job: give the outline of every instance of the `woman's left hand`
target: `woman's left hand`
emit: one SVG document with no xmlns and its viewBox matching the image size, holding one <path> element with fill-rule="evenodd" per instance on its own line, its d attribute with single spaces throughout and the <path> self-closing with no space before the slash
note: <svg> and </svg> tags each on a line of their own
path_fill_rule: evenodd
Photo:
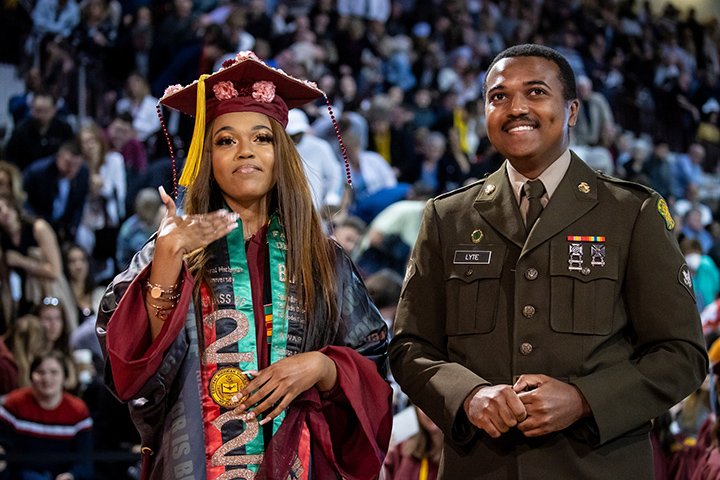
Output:
<svg viewBox="0 0 720 480">
<path fill-rule="evenodd" d="M 305 352 L 285 358 L 260 371 L 238 395 L 240 399 L 248 395 L 236 409 L 237 413 L 242 413 L 252 408 L 250 413 L 256 417 L 275 406 L 259 423 L 263 425 L 278 416 L 300 394 L 316 385 L 323 391 L 329 390 L 334 386 L 337 376 L 335 364 L 330 358 L 320 352 Z"/>
</svg>

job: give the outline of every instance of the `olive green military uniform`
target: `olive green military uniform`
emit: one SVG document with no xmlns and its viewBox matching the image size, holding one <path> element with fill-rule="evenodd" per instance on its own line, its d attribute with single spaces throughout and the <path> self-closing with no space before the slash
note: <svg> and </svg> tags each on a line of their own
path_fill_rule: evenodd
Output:
<svg viewBox="0 0 720 480">
<path fill-rule="evenodd" d="M 446 440 L 441 467 L 441 479 L 652 479 L 649 420 L 667 410 L 699 386 L 706 375 L 707 359 L 689 274 L 671 229 L 673 225 L 663 199 L 650 189 L 596 173 L 573 154 L 570 167 L 526 240 L 524 224 L 504 166 L 484 180 L 428 201 L 418 239 L 409 263 L 396 320 L 396 332 L 390 348 L 392 372 L 402 388 L 444 431 Z M 594 413 L 561 432 L 528 439 L 516 427 L 495 440 L 470 424 L 463 410 L 463 400 L 479 385 L 513 384 L 519 374 L 546 374 L 579 387 Z"/>
</svg>

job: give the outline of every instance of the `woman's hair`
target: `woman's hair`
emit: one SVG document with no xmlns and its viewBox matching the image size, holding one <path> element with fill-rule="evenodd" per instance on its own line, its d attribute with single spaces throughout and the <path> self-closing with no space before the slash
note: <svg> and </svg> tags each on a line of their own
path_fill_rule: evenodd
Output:
<svg viewBox="0 0 720 480">
<path fill-rule="evenodd" d="M 96 3 L 100 5 L 103 9 L 105 17 L 109 12 L 109 8 L 107 0 L 91 0 L 84 2 L 81 8 L 81 20 L 86 22 L 89 18 L 90 14 L 90 10 L 93 4 Z"/>
<path fill-rule="evenodd" d="M 33 315 L 24 315 L 12 322 L 5 337 L 5 341 L 8 348 L 12 353 L 15 360 L 18 366 L 18 384 L 20 387 L 29 385 L 31 364 L 34 358 L 48 350 L 48 343 L 44 329 L 37 317 Z"/>
<path fill-rule="evenodd" d="M 278 122 L 268 117 L 271 123 L 274 141 L 276 183 L 271 193 L 270 209 L 277 208 L 287 239 L 287 278 L 298 286 L 299 299 L 309 321 L 317 310 L 324 311 L 326 321 L 319 325 L 308 324 L 305 349 L 316 349 L 330 342 L 334 336 L 338 319 L 338 313 L 335 301 L 335 251 L 323 232 L 319 216 L 314 208 L 309 188 L 299 154 L 289 136 Z M 187 214 L 206 213 L 224 207 L 222 193 L 213 178 L 210 135 L 212 131 L 212 122 L 206 128 L 205 150 L 197 177 L 187 190 L 184 201 L 184 209 Z M 196 296 L 202 283 L 210 284 L 206 265 L 209 257 L 205 250 L 188 257 L 191 272 L 201 281 L 196 283 Z"/>
<path fill-rule="evenodd" d="M 31 363 L 30 368 L 30 374 L 34 373 L 45 360 L 50 359 L 55 359 L 61 366 L 65 379 L 67 379 L 69 375 L 69 369 L 68 360 L 65 354 L 57 350 L 52 350 L 35 356 Z"/>
<path fill-rule="evenodd" d="M 24 204 L 27 196 L 22 186 L 22 176 L 20 170 L 14 165 L 6 161 L 0 160 L 0 172 L 4 172 L 7 173 L 11 183 L 10 187 L 11 197 L 9 200 L 13 201 L 17 206 Z"/>
<path fill-rule="evenodd" d="M 136 99 L 135 92 L 130 87 L 129 83 L 131 78 L 134 78 L 138 80 L 138 84 L 139 90 L 137 97 L 138 99 L 142 100 L 145 96 L 150 95 L 150 89 L 147 78 L 141 73 L 137 71 L 132 71 L 128 76 L 126 80 L 126 90 L 128 97 L 134 100 Z"/>
<path fill-rule="evenodd" d="M 9 208 L 13 209 L 16 213 L 19 220 L 21 224 L 33 224 L 37 218 L 28 212 L 24 209 L 9 196 L 4 196 L 0 195 L 0 202 L 7 204 Z M 5 230 L 1 224 L 0 227 L 0 240 L 2 237 L 1 232 Z"/>
<path fill-rule="evenodd" d="M 83 282 L 83 293 L 88 294 L 92 293 L 96 286 L 92 266 L 88 252 L 81 246 L 75 243 L 68 243 L 63 246 L 62 253 L 63 271 L 65 276 L 68 281 L 73 282 L 69 270 L 69 258 L 70 254 L 73 250 L 77 250 L 81 252 L 88 266 L 87 275 Z"/>
<path fill-rule="evenodd" d="M 65 308 L 61 300 L 55 297 L 44 297 L 38 305 L 36 305 L 33 311 L 34 315 L 40 318 L 43 311 L 52 308 L 57 309 L 60 313 L 62 320 L 62 331 L 59 338 L 50 346 L 52 349 L 59 350 L 66 354 L 70 354 L 70 347 L 69 343 L 70 329 Z"/>
<path fill-rule="evenodd" d="M 82 145 L 81 136 L 84 132 L 90 133 L 100 145 L 99 157 L 97 162 L 93 159 L 87 158 L 84 152 L 82 152 L 88 162 L 91 172 L 96 173 L 104 162 L 106 155 L 109 150 L 109 145 L 103 131 L 97 123 L 90 121 L 90 122 L 82 126 L 78 132 L 77 137 L 81 150 L 83 149 Z"/>
</svg>

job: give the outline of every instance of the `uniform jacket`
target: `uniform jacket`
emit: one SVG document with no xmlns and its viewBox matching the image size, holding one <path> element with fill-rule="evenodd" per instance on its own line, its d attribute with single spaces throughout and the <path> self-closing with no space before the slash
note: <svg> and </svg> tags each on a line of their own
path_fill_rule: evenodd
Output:
<svg viewBox="0 0 720 480">
<path fill-rule="evenodd" d="M 652 478 L 652 457 L 648 433 L 651 419 L 671 407 L 700 385 L 706 374 L 707 360 L 688 270 L 672 232 L 672 223 L 661 214 L 663 199 L 650 189 L 596 173 L 574 154 L 568 170 L 526 241 L 523 221 L 504 166 L 482 181 L 428 201 L 419 236 L 408 266 L 390 350 L 392 373 L 407 395 L 438 424 L 447 435 L 439 477 L 449 479 L 629 479 Z M 594 414 L 559 432 L 530 439 L 515 428 L 495 440 L 472 426 L 463 412 L 463 401 L 477 385 L 513 384 L 517 376 L 525 373 L 546 374 L 579 387 Z M 581 259 L 570 255 L 573 244 L 580 244 Z M 568 235 L 600 238 L 569 241 Z"/>
</svg>

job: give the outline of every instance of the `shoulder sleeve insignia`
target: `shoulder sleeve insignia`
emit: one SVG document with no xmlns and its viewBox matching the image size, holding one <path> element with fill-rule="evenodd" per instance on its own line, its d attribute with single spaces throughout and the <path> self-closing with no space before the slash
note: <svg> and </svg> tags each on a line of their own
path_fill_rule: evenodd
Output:
<svg viewBox="0 0 720 480">
<path fill-rule="evenodd" d="M 679 283 L 685 287 L 695 301 L 696 301 L 694 289 L 691 274 L 689 269 L 687 265 L 683 264 L 680 269 L 678 273 L 678 277 Z"/>
<path fill-rule="evenodd" d="M 664 220 L 668 230 L 673 230 L 675 223 L 669 210 L 669 208 L 665 200 L 660 196 L 657 203 L 657 209 L 659 213 Z"/>
</svg>

